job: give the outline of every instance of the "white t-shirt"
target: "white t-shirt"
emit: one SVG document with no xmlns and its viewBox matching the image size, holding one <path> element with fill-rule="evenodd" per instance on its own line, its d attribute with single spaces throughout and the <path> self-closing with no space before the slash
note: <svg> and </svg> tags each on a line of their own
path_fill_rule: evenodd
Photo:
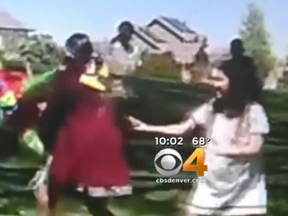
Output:
<svg viewBox="0 0 288 216">
<path fill-rule="evenodd" d="M 249 140 L 249 134 L 268 134 L 270 130 L 270 127 L 267 116 L 264 109 L 261 105 L 256 103 L 250 105 L 242 121 L 240 117 L 232 118 L 228 118 L 224 113 L 220 113 L 212 114 L 213 110 L 211 103 L 206 103 L 198 108 L 197 110 L 191 113 L 191 117 L 196 123 L 205 127 L 207 131 L 207 136 L 211 141 L 207 144 L 206 148 L 207 150 L 212 149 L 222 154 L 229 153 L 229 149 L 231 145 L 235 144 L 244 143 Z M 215 115 L 214 120 L 210 122 L 212 115 Z M 237 143 L 237 139 L 243 141 Z"/>
</svg>

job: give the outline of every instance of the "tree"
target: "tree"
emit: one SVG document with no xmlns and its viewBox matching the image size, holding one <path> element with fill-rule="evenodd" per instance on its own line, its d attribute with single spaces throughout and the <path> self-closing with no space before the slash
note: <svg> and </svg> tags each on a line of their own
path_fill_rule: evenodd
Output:
<svg viewBox="0 0 288 216">
<path fill-rule="evenodd" d="M 48 68 L 52 68 L 56 67 L 60 65 L 64 54 L 62 48 L 57 45 L 53 40 L 53 38 L 49 35 L 40 34 L 36 35 L 33 35 L 28 38 L 29 39 L 19 46 L 18 52 L 23 60 L 31 63 L 33 69 L 33 66 L 37 65 L 36 67 Z"/>
<path fill-rule="evenodd" d="M 240 31 L 240 35 L 244 43 L 247 54 L 254 58 L 255 62 L 258 67 L 258 69 L 262 76 L 266 77 L 269 72 L 274 68 L 276 62 L 276 58 L 272 51 L 272 45 L 270 39 L 270 35 L 265 26 L 265 17 L 262 11 L 254 4 L 248 4 L 248 12 L 242 23 L 242 27 Z"/>
</svg>

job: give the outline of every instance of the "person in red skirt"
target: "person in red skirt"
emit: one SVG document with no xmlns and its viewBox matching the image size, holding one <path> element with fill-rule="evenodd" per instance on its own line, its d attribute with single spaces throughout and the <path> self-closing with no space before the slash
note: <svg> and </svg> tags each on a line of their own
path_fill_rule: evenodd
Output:
<svg viewBox="0 0 288 216">
<path fill-rule="evenodd" d="M 125 158 L 124 145 L 124 135 L 129 129 L 129 125 L 124 116 L 116 116 L 113 104 L 104 95 L 107 88 L 100 80 L 99 76 L 95 77 L 96 66 L 95 55 L 93 48 L 88 36 L 84 34 L 77 33 L 68 38 L 65 46 L 66 54 L 69 58 L 65 70 L 57 74 L 53 86 L 54 92 L 42 117 L 39 127 L 39 136 L 44 144 L 50 151 L 53 159 L 49 169 L 48 188 L 48 195 L 49 215 L 55 215 L 54 210 L 59 199 L 62 189 L 69 185 L 77 185 L 78 189 L 83 192 L 85 204 L 92 215 L 103 216 L 113 215 L 107 208 L 108 197 L 124 196 L 132 193 L 132 188 L 130 184 L 130 172 Z"/>
</svg>

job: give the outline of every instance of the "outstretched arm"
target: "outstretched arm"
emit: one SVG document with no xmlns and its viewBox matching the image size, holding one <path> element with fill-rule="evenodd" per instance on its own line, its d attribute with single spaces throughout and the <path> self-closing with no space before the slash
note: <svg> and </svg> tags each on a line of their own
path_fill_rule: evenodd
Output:
<svg viewBox="0 0 288 216">
<path fill-rule="evenodd" d="M 210 110 L 210 105 L 206 103 L 205 104 L 201 106 L 197 109 L 189 114 L 185 120 L 177 124 L 165 125 L 161 126 L 160 124 L 159 126 L 153 125 L 149 125 L 139 120 L 129 116 L 128 120 L 132 123 L 133 129 L 137 131 L 152 132 L 167 134 L 172 135 L 181 135 L 189 131 L 194 129 L 197 125 L 205 125 L 206 123 L 208 114 Z"/>
<path fill-rule="evenodd" d="M 134 127 L 134 130 L 139 131 L 148 132 L 152 132 L 165 134 L 174 135 L 181 135 L 185 133 L 190 130 L 192 130 L 195 128 L 196 124 L 193 120 L 192 118 L 188 118 L 188 119 L 177 124 L 158 126 L 154 125 L 149 125 L 138 120 L 132 117 L 127 118 L 130 120 Z"/>
</svg>

